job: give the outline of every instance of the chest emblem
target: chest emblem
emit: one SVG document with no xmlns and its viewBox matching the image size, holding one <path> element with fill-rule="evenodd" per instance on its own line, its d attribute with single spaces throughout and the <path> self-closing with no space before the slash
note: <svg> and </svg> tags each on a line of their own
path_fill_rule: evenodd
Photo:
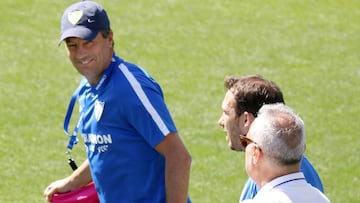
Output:
<svg viewBox="0 0 360 203">
<path fill-rule="evenodd" d="M 96 100 L 94 106 L 94 112 L 96 120 L 99 121 L 101 118 L 104 108 L 104 102 L 103 102 Z"/>
</svg>

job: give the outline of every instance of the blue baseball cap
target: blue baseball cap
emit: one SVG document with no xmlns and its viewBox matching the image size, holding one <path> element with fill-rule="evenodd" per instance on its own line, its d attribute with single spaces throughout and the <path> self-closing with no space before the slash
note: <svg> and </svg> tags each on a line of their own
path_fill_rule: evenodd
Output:
<svg viewBox="0 0 360 203">
<path fill-rule="evenodd" d="M 69 37 L 77 37 L 88 41 L 92 41 L 97 35 L 99 31 L 106 30 L 110 30 L 110 22 L 105 10 L 101 5 L 95 2 L 91 1 L 83 1 L 70 5 L 64 12 L 61 22 L 61 35 L 60 39 L 59 44 L 65 39 Z"/>
</svg>

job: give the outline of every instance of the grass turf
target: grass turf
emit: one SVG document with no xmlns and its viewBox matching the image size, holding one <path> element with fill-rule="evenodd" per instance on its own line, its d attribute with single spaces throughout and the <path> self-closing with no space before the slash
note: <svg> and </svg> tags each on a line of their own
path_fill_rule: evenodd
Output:
<svg viewBox="0 0 360 203">
<path fill-rule="evenodd" d="M 269 2 L 259 1 L 172 0 L 166 1 L 103 1 L 99 1 L 107 9 L 115 35 L 115 47 L 118 55 L 143 67 L 162 85 L 169 108 L 173 115 L 181 136 L 192 154 L 193 160 L 190 187 L 190 196 L 194 202 L 237 202 L 243 185 L 246 179 L 243 154 L 230 151 L 227 147 L 222 130 L 217 126 L 217 120 L 221 114 L 220 103 L 224 96 L 223 78 L 228 75 L 260 74 L 277 82 L 283 91 L 287 104 L 294 108 L 305 120 L 307 136 L 307 156 L 321 175 L 326 193 L 332 202 L 355 202 L 360 199 L 359 189 L 360 159 L 357 151 L 360 147 L 358 135 L 359 128 L 360 44 L 359 2 L 354 0 L 344 2 L 335 0 L 303 1 L 286 1 L 276 0 Z M 80 77 L 67 59 L 63 46 L 57 47 L 61 13 L 73 1 L 17 0 L 3 0 L 0 10 L 2 14 L 1 20 L 0 91 L 0 171 L 2 179 L 0 186 L 0 202 L 43 202 L 42 193 L 47 184 L 58 178 L 64 177 L 71 172 L 66 163 L 65 148 L 67 140 L 62 131 L 62 120 L 70 97 Z M 74 152 L 76 159 L 80 161 L 85 157 L 82 146 L 78 145 Z"/>
</svg>

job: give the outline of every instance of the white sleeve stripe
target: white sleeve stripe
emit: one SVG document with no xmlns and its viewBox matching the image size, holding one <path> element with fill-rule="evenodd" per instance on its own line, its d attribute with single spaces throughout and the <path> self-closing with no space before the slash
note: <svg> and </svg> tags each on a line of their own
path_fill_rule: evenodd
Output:
<svg viewBox="0 0 360 203">
<path fill-rule="evenodd" d="M 150 102 L 144 91 L 139 83 L 133 75 L 124 64 L 120 64 L 119 67 L 124 74 L 127 79 L 134 90 L 136 94 L 147 110 L 165 137 L 170 132 L 169 130 L 161 118 L 158 113 Z"/>
</svg>

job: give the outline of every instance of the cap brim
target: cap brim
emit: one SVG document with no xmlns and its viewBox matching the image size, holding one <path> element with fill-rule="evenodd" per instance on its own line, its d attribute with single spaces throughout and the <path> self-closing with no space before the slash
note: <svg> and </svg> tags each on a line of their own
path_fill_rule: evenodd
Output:
<svg viewBox="0 0 360 203">
<path fill-rule="evenodd" d="M 71 37 L 75 37 L 88 41 L 92 41 L 97 35 L 99 31 L 89 29 L 85 27 L 78 26 L 67 30 L 61 34 L 61 37 L 58 43 L 59 44 L 64 40 L 67 38 Z"/>
</svg>

